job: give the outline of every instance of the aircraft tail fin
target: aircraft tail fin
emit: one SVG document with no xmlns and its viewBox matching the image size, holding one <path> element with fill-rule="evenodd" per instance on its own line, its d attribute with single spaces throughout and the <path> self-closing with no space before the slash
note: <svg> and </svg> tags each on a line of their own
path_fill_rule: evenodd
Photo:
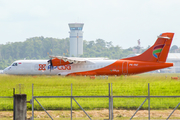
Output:
<svg viewBox="0 0 180 120">
<path fill-rule="evenodd" d="M 156 62 L 162 63 L 166 62 L 167 57 L 172 41 L 174 34 L 175 33 L 163 33 L 159 35 L 157 39 L 153 46 L 152 46 L 147 50 L 143 53 L 138 56 L 126 58 L 122 59 L 124 60 L 134 60 L 141 61 Z"/>
</svg>

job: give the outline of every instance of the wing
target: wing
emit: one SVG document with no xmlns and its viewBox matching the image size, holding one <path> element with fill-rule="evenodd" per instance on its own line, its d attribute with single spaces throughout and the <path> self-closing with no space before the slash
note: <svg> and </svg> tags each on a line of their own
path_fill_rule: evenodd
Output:
<svg viewBox="0 0 180 120">
<path fill-rule="evenodd" d="M 56 56 L 49 56 L 54 59 L 52 59 L 52 64 L 53 66 L 57 66 L 71 64 L 77 64 L 86 63 L 87 60 L 86 60 L 82 58 L 70 57 Z"/>
<path fill-rule="evenodd" d="M 93 63 L 92 61 L 95 60 L 105 60 L 109 58 L 85 58 L 71 57 L 57 56 L 49 56 L 54 59 L 52 59 L 52 64 L 53 66 L 57 66 L 71 64 L 80 64 L 88 62 Z"/>
</svg>

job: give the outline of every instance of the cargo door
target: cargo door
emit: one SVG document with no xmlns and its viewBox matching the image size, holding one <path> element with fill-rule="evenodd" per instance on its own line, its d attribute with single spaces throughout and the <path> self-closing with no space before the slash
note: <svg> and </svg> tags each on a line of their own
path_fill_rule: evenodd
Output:
<svg viewBox="0 0 180 120">
<path fill-rule="evenodd" d="M 122 63 L 122 74 L 128 74 L 128 61 L 127 63 L 126 61 Z"/>
</svg>

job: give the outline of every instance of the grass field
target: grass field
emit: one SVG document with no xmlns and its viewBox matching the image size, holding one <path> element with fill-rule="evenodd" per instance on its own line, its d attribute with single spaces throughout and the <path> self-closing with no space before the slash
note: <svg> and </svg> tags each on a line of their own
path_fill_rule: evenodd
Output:
<svg viewBox="0 0 180 120">
<path fill-rule="evenodd" d="M 113 87 L 113 95 L 148 95 L 148 83 L 150 83 L 150 95 L 166 95 L 170 96 L 175 95 L 180 95 L 180 80 L 171 80 L 171 77 L 177 77 L 179 74 L 152 74 L 148 73 L 144 74 L 132 76 L 120 76 L 116 77 L 112 76 L 107 79 L 103 79 L 98 77 L 94 80 L 90 79 L 89 77 L 77 76 L 72 77 L 48 76 L 16 76 L 0 75 L 0 96 L 13 96 L 13 88 L 15 88 L 17 93 L 21 92 L 27 94 L 27 100 L 30 101 L 32 94 L 32 84 L 34 84 L 34 96 L 60 96 L 64 95 L 71 96 L 71 82 L 73 85 L 73 95 L 81 96 L 90 95 L 108 95 L 108 83 L 112 83 Z M 37 100 L 42 104 L 45 109 L 52 110 L 70 110 L 70 98 L 38 98 Z M 78 102 L 83 108 L 87 110 L 96 109 L 101 109 L 108 108 L 108 104 L 109 100 L 108 98 L 75 98 Z M 146 98 L 113 98 L 114 103 L 113 105 L 115 109 L 137 109 Z M 180 102 L 180 98 L 151 98 L 151 109 L 157 110 L 162 109 L 171 109 L 175 108 L 178 103 Z M 12 98 L 0 98 L 0 110 L 13 110 L 13 103 Z M 73 109 L 75 110 L 80 109 L 78 105 L 73 101 Z M 34 101 L 36 110 L 42 110 L 42 108 Z M 142 109 L 148 109 L 148 101 L 142 107 Z M 27 109 L 31 109 L 31 105 L 27 103 Z M 17 87 L 21 84 L 21 90 Z"/>
</svg>

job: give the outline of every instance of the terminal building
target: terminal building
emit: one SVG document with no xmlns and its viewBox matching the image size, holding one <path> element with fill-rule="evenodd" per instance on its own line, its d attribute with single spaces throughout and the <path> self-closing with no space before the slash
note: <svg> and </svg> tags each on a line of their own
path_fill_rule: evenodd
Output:
<svg viewBox="0 0 180 120">
<path fill-rule="evenodd" d="M 67 24 L 69 25 L 70 30 L 69 34 L 70 32 L 70 38 L 69 36 L 70 40 L 70 57 L 78 57 L 83 54 L 83 31 L 82 31 L 84 23 L 71 23 Z"/>
</svg>

